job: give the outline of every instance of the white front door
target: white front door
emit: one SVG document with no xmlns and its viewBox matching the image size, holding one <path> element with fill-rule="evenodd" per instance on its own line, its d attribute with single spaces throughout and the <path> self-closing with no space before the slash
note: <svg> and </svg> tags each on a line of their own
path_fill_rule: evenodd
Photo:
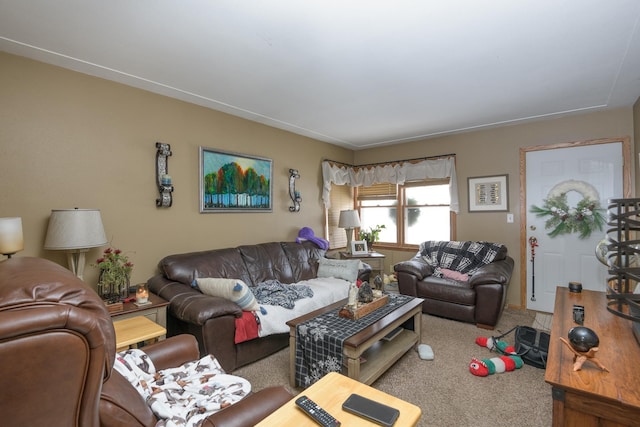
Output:
<svg viewBox="0 0 640 427">
<path fill-rule="evenodd" d="M 623 142 L 609 143 L 532 151 L 526 152 L 526 244 L 527 248 L 526 259 L 526 305 L 528 309 L 553 313 L 556 286 L 566 286 L 570 281 L 581 282 L 584 289 L 604 291 L 606 287 L 607 268 L 595 258 L 595 246 L 606 236 L 607 206 L 609 198 L 623 198 Z M 551 215 L 536 216 L 531 210 L 532 206 L 543 207 L 553 189 L 566 193 L 568 208 L 575 208 L 587 193 L 597 193 L 604 222 L 602 230 L 595 229 L 588 237 L 580 238 L 579 233 L 559 234 L 553 237 L 549 236 L 556 228 L 546 226 Z M 538 239 L 532 254 L 531 239 Z"/>
</svg>

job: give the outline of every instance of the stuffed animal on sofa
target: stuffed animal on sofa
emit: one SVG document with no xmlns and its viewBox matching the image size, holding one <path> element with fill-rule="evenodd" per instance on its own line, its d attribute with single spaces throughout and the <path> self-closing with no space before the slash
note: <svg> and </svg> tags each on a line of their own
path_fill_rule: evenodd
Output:
<svg viewBox="0 0 640 427">
<path fill-rule="evenodd" d="M 474 375 L 484 377 L 496 373 L 501 373 L 513 371 L 522 367 L 523 363 L 522 359 L 516 353 L 514 347 L 503 341 L 495 340 L 493 338 L 481 337 L 477 337 L 475 343 L 481 346 L 486 347 L 490 350 L 495 350 L 503 354 L 495 357 L 484 359 L 473 358 L 469 365 L 470 372 Z"/>
</svg>

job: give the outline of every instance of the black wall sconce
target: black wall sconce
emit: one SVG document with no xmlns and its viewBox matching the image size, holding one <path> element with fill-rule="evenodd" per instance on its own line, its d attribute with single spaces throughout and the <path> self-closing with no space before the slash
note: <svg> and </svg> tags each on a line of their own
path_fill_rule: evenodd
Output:
<svg viewBox="0 0 640 427">
<path fill-rule="evenodd" d="M 290 212 L 300 212 L 300 204 L 301 200 L 300 192 L 296 190 L 295 185 L 295 180 L 301 177 L 300 176 L 297 169 L 289 169 L 290 176 L 289 179 L 289 195 L 293 202 L 293 206 L 289 207 Z"/>
<path fill-rule="evenodd" d="M 156 142 L 157 153 L 156 154 L 156 178 L 160 195 L 160 198 L 156 199 L 156 207 L 171 207 L 172 203 L 172 193 L 174 190 L 172 183 L 172 179 L 170 175 L 168 175 L 168 156 L 172 156 L 170 145 L 164 143 Z"/>
</svg>

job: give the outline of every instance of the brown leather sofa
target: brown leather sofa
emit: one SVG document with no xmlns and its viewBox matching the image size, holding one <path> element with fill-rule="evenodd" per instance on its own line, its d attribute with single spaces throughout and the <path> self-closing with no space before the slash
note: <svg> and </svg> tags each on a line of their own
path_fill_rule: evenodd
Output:
<svg viewBox="0 0 640 427">
<path fill-rule="evenodd" d="M 274 278 L 285 285 L 316 277 L 319 259 L 325 256 L 325 251 L 308 240 L 301 243 L 291 242 L 274 242 L 189 253 L 171 255 L 164 258 L 158 264 L 159 273 L 148 280 L 149 289 L 170 302 L 167 319 L 168 336 L 186 333 L 197 337 L 201 354 L 213 354 L 227 373 L 288 347 L 289 333 L 271 335 L 235 344 L 236 318 L 242 317 L 242 309 L 236 304 L 223 298 L 206 295 L 191 286 L 194 279 L 210 277 L 239 279 L 251 286 Z M 358 273 L 361 279 L 368 280 L 372 267 L 367 266 Z"/>
<path fill-rule="evenodd" d="M 503 311 L 506 301 L 507 288 L 510 280 L 514 265 L 514 260 L 507 255 L 507 247 L 503 246 L 492 262 L 481 267 L 470 276 L 468 281 L 462 281 L 449 278 L 433 276 L 433 268 L 423 259 L 419 253 L 410 260 L 401 262 L 394 265 L 398 283 L 399 293 L 407 295 L 423 298 L 422 311 L 429 314 L 475 324 L 480 328 L 489 329 L 494 329 Z"/>
<path fill-rule="evenodd" d="M 111 317 L 97 294 L 65 268 L 44 259 L 19 257 L 0 261 L 0 357 L 4 370 L 0 376 L 0 411 L 2 425 L 40 427 L 155 426 L 157 420 L 136 390 L 117 372 L 112 368 L 115 357 L 115 337 Z M 273 387 L 250 395 L 240 402 L 209 417 L 205 426 L 252 426 L 292 397 L 284 387 Z M 193 337 L 185 335 L 171 338 L 144 348 L 158 369 L 174 367 L 199 357 L 197 342 Z"/>
</svg>

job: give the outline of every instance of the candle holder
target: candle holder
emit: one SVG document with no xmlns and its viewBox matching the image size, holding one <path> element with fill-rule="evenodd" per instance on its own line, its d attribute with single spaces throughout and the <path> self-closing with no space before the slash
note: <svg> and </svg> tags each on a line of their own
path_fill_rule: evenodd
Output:
<svg viewBox="0 0 640 427">
<path fill-rule="evenodd" d="M 164 143 L 156 142 L 157 153 L 156 154 L 156 179 L 160 195 L 160 198 L 156 199 L 156 207 L 170 207 L 172 204 L 172 193 L 174 190 L 171 177 L 168 173 L 168 157 L 172 155 L 170 145 Z"/>
<path fill-rule="evenodd" d="M 290 176 L 289 181 L 289 194 L 292 201 L 294 205 L 289 207 L 290 212 L 300 212 L 300 204 L 302 200 L 301 197 L 300 192 L 296 190 L 295 185 L 295 180 L 301 177 L 300 176 L 297 169 L 289 169 Z"/>
<path fill-rule="evenodd" d="M 147 305 L 152 303 L 149 300 L 149 292 L 148 287 L 146 283 L 141 283 L 137 285 L 136 290 L 136 297 L 135 295 L 136 300 L 134 304 L 137 306 L 142 306 Z"/>
</svg>

